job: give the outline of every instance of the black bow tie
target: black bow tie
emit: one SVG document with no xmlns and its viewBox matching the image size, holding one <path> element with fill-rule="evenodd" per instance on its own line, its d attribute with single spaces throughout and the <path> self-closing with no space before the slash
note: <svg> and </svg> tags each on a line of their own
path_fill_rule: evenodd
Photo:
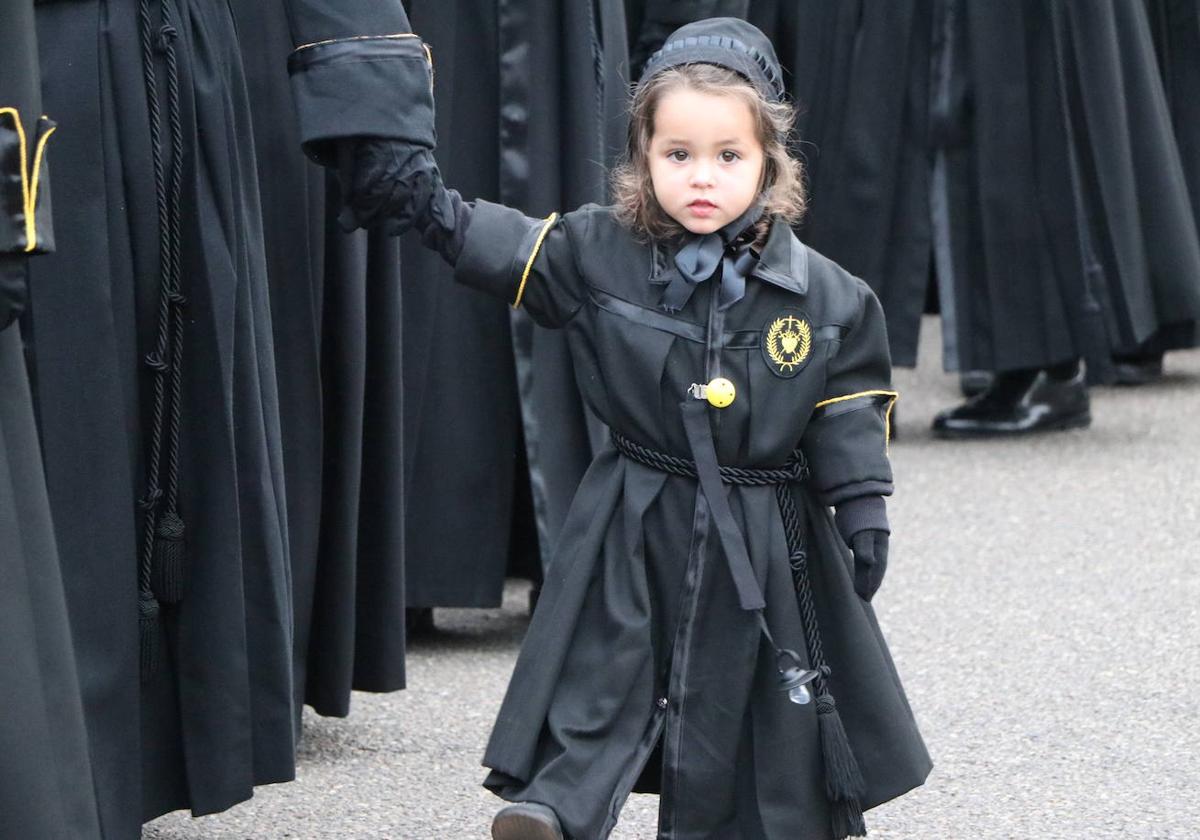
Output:
<svg viewBox="0 0 1200 840">
<path fill-rule="evenodd" d="M 702 282 L 720 277 L 718 308 L 724 310 L 744 297 L 746 277 L 756 268 L 759 256 L 751 247 L 754 236 L 750 233 L 753 226 L 762 216 L 763 204 L 757 203 L 736 219 L 715 232 L 703 235 L 691 234 L 674 258 L 676 272 L 664 291 L 659 306 L 667 312 L 678 312 L 686 305 L 695 289 Z"/>
</svg>

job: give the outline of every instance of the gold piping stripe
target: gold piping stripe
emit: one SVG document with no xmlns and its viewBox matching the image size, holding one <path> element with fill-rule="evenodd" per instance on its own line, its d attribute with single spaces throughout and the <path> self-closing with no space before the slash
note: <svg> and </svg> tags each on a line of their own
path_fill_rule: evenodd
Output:
<svg viewBox="0 0 1200 840">
<path fill-rule="evenodd" d="M 558 212 L 552 212 L 546 219 L 526 262 L 512 308 L 519 308 L 534 261 L 550 229 L 558 218 Z"/>
<path fill-rule="evenodd" d="M 25 219 L 27 244 L 25 251 L 30 252 L 36 245 L 36 225 L 30 212 L 30 190 L 27 165 L 27 141 L 23 125 L 18 110 L 12 107 L 2 107 L 0 111 L 0 115 L 7 114 L 12 117 L 18 137 L 19 147 L 19 161 L 21 170 L 22 202 Z"/>
<path fill-rule="evenodd" d="M 399 33 L 388 35 L 368 35 L 352 36 L 341 38 L 333 38 L 305 44 L 296 47 L 292 52 L 296 52 L 315 47 L 345 41 L 356 41 L 378 39 L 391 39 L 414 38 L 419 37 L 414 33 Z"/>
<path fill-rule="evenodd" d="M 814 406 L 814 410 L 829 405 L 867 396 L 885 396 L 890 397 L 885 414 L 885 453 L 890 446 L 891 428 L 891 417 L 894 406 L 899 396 L 898 392 L 889 390 L 875 389 L 827 399 L 819 402 Z"/>
<path fill-rule="evenodd" d="M 27 242 L 26 251 L 31 252 L 35 250 L 37 244 L 36 215 L 37 200 L 40 182 L 41 165 L 46 145 L 52 134 L 57 130 L 57 126 L 53 126 L 38 140 L 35 151 L 32 174 L 32 184 L 29 190 L 26 213 L 27 235 Z"/>
<path fill-rule="evenodd" d="M 430 72 L 430 85 L 431 93 L 433 90 L 435 72 L 431 47 L 426 43 L 422 41 L 422 47 L 424 48 L 429 66 Z"/>
</svg>

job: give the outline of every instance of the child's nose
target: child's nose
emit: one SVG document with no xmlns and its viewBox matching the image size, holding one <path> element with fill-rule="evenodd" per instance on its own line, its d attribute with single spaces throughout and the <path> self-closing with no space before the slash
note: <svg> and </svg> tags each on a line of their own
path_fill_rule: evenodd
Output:
<svg viewBox="0 0 1200 840">
<path fill-rule="evenodd" d="M 691 182 L 693 186 L 699 187 L 704 186 L 710 186 L 713 182 L 713 168 L 707 163 L 703 163 L 697 162 L 692 169 Z"/>
</svg>

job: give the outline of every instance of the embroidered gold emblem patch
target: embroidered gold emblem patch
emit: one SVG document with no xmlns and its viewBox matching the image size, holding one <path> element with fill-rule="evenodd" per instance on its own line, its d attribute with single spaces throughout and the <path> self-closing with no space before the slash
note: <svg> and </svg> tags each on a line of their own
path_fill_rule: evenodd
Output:
<svg viewBox="0 0 1200 840">
<path fill-rule="evenodd" d="M 796 375 L 805 365 L 811 356 L 813 333 L 811 325 L 803 313 L 793 312 L 784 312 L 772 320 L 763 331 L 762 346 L 764 359 L 774 374 L 784 378 L 790 378 Z"/>
</svg>

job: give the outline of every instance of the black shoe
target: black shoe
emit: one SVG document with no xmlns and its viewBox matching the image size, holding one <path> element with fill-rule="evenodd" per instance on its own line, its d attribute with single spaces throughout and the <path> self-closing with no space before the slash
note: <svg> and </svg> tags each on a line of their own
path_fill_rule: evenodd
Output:
<svg viewBox="0 0 1200 840">
<path fill-rule="evenodd" d="M 1078 368 L 1072 377 L 1057 378 L 1044 369 L 997 374 L 992 385 L 985 391 L 961 405 L 938 414 L 932 426 L 935 435 L 946 438 L 958 438 L 1017 435 L 1043 431 L 1086 427 L 1091 423 L 1090 404 L 1083 371 Z"/>
<path fill-rule="evenodd" d="M 1113 355 L 1113 384 L 1119 385 L 1134 386 L 1149 384 L 1160 380 L 1163 375 L 1163 354 L 1138 356 L 1125 356 Z"/>
<path fill-rule="evenodd" d="M 407 608 L 405 612 L 406 626 L 406 634 L 411 638 L 424 637 L 432 635 L 437 631 L 434 621 L 433 608 Z"/>
<path fill-rule="evenodd" d="M 960 373 L 960 390 L 964 397 L 973 397 L 986 391 L 992 384 L 994 380 L 994 375 L 988 371 L 973 370 Z"/>
<path fill-rule="evenodd" d="M 553 809 L 538 803 L 515 803 L 500 810 L 494 818 L 491 831 L 493 840 L 563 840 L 563 833 L 558 819 Z"/>
</svg>

